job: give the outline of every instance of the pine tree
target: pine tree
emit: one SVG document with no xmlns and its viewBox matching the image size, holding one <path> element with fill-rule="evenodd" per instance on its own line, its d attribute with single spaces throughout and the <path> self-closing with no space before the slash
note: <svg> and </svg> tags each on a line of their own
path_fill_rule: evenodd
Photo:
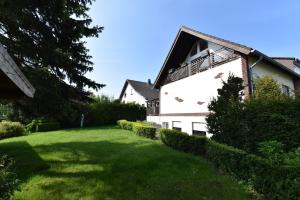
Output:
<svg viewBox="0 0 300 200">
<path fill-rule="evenodd" d="M 87 87 L 97 90 L 105 86 L 86 77 L 85 74 L 93 70 L 93 63 L 83 40 L 83 38 L 94 37 L 98 37 L 104 27 L 95 26 L 91 26 L 92 20 L 87 13 L 93 0 L 0 0 L 0 41 L 6 48 L 9 53 L 37 90 L 34 99 L 23 99 L 15 104 L 34 117 L 41 116 L 51 117 L 60 113 L 54 113 L 57 106 L 61 109 L 59 105 L 72 104 L 76 101 L 86 101 L 89 94 L 83 89 Z"/>
</svg>

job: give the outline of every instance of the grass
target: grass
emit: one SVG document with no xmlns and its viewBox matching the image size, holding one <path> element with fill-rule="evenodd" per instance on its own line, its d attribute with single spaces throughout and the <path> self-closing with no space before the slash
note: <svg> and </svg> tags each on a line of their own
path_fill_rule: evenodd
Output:
<svg viewBox="0 0 300 200">
<path fill-rule="evenodd" d="M 88 200 L 97 199 L 113 199 L 128 200 L 141 199 L 166 200 L 220 199 L 225 200 L 246 199 L 247 195 L 241 186 L 229 177 L 219 175 L 210 164 L 202 158 L 170 149 L 159 142 L 137 136 L 131 132 L 111 127 L 66 130 L 43 133 L 38 133 L 27 136 L 2 140 L 0 144 L 0 152 L 4 152 L 16 159 L 17 173 L 21 180 L 20 189 L 14 193 L 13 199 L 52 199 L 84 199 Z"/>
</svg>

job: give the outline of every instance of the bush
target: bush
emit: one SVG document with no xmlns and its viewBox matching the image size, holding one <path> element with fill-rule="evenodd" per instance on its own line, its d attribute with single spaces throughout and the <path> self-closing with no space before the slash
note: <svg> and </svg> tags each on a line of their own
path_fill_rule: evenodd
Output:
<svg viewBox="0 0 300 200">
<path fill-rule="evenodd" d="M 121 128 L 127 130 L 133 130 L 133 126 L 134 122 L 132 122 L 125 120 L 118 120 L 117 123 L 120 127 Z"/>
<path fill-rule="evenodd" d="M 156 135 L 156 128 L 148 125 L 145 125 L 141 123 L 136 122 L 138 123 L 133 123 L 133 132 L 140 136 L 143 136 L 149 138 L 154 139 Z"/>
<path fill-rule="evenodd" d="M 16 175 L 13 171 L 12 168 L 14 162 L 5 155 L 1 155 L 3 156 L 0 156 L 0 200 L 8 200 L 12 194 L 18 182 Z"/>
<path fill-rule="evenodd" d="M 87 126 L 110 125 L 116 124 L 117 120 L 125 119 L 129 121 L 135 121 L 140 120 L 142 121 L 146 119 L 146 109 L 145 107 L 138 104 L 130 103 L 123 103 L 118 100 L 114 100 L 104 96 L 100 96 L 102 97 L 97 97 L 94 102 L 89 105 L 89 113 L 87 113 L 86 118 L 86 124 Z"/>
<path fill-rule="evenodd" d="M 0 123 L 0 139 L 24 135 L 25 131 L 25 130 L 24 126 L 21 123 L 17 122 L 3 121 L 1 122 Z"/>
<path fill-rule="evenodd" d="M 26 126 L 26 130 L 29 132 L 44 132 L 49 131 L 56 130 L 60 129 L 60 125 L 59 123 L 54 121 L 38 120 L 32 120 L 32 122 L 27 125 Z"/>
<path fill-rule="evenodd" d="M 297 199 L 300 195 L 299 191 L 300 185 L 300 168 L 293 166 L 282 166 L 272 163 L 267 160 L 260 157 L 254 155 L 248 154 L 244 151 L 222 144 L 212 141 L 207 142 L 207 149 L 206 156 L 215 166 L 223 171 L 228 173 L 232 175 L 238 179 L 251 183 L 256 191 L 260 192 L 264 195 L 266 199 Z"/>
<path fill-rule="evenodd" d="M 160 129 L 159 134 L 160 132 L 160 137 L 163 143 L 177 150 L 193 153 L 194 154 L 205 155 L 206 149 L 207 138 L 206 137 L 198 136 L 190 136 L 187 134 L 176 130 L 166 129 Z"/>
</svg>

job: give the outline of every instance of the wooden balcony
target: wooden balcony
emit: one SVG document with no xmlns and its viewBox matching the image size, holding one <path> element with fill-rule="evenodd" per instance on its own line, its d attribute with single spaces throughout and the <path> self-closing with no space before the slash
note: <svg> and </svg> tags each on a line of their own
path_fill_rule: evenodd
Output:
<svg viewBox="0 0 300 200">
<path fill-rule="evenodd" d="M 215 67 L 225 63 L 236 59 L 240 57 L 239 55 L 235 54 L 233 50 L 226 48 L 222 48 L 218 50 L 210 53 L 208 50 L 207 54 L 201 57 L 195 58 L 197 59 L 192 60 L 190 64 L 183 65 L 180 67 L 175 69 L 171 69 L 164 82 L 164 84 L 167 84 L 187 77 L 201 72 Z"/>
</svg>

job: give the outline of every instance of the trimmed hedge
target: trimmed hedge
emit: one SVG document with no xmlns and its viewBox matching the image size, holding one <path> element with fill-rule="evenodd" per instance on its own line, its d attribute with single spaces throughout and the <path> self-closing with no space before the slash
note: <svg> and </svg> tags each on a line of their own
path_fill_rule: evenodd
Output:
<svg viewBox="0 0 300 200">
<path fill-rule="evenodd" d="M 134 123 L 133 126 L 133 132 L 140 136 L 142 136 L 152 139 L 154 139 L 156 135 L 156 128 L 148 125 L 146 125 L 139 123 Z"/>
<path fill-rule="evenodd" d="M 186 152 L 192 153 L 194 154 L 205 155 L 206 149 L 207 138 L 202 136 L 190 136 L 187 134 L 176 130 L 166 129 L 160 129 L 160 137 L 163 143 L 177 150 L 180 150 Z"/>
<path fill-rule="evenodd" d="M 20 136 L 24 135 L 25 131 L 25 129 L 23 125 L 21 123 L 17 122 L 6 121 L 2 121 L 1 123 L 0 121 L 0 139 L 13 137 Z"/>
<path fill-rule="evenodd" d="M 125 120 L 118 120 L 117 123 L 120 127 L 121 128 L 126 130 L 130 130 L 137 134 L 137 135 L 142 136 L 149 138 L 154 139 L 156 135 L 156 128 L 147 123 L 141 122 L 132 122 Z"/>
<path fill-rule="evenodd" d="M 300 195 L 300 170 L 299 166 L 297 167 L 285 166 L 281 166 L 275 165 L 260 157 L 251 154 L 247 154 L 245 151 L 212 141 L 208 141 L 207 145 L 207 149 L 206 156 L 216 167 L 232 175 L 238 179 L 248 182 L 252 184 L 255 190 L 264 195 L 266 199 L 297 199 Z"/>
<path fill-rule="evenodd" d="M 118 120 L 117 123 L 120 127 L 121 128 L 127 130 L 133 130 L 133 126 L 134 122 L 132 122 L 125 120 Z"/>
</svg>

